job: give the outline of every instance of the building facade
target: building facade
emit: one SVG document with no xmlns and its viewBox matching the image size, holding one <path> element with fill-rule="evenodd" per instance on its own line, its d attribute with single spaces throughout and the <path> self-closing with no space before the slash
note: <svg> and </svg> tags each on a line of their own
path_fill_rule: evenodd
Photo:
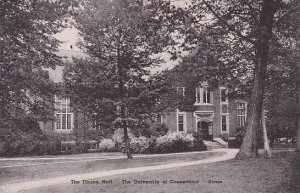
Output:
<svg viewBox="0 0 300 193">
<path fill-rule="evenodd" d="M 190 132 L 200 132 L 205 140 L 213 140 L 217 138 L 221 138 L 227 140 L 227 138 L 234 135 L 237 128 L 245 126 L 247 114 L 247 104 L 246 100 L 230 100 L 228 97 L 228 88 L 220 86 L 216 88 L 212 88 L 206 83 L 202 83 L 201 86 L 197 86 L 195 92 L 195 96 L 194 111 L 190 112 L 184 111 L 177 109 L 174 111 L 163 115 L 161 119 L 162 123 L 165 123 L 169 129 L 169 132 L 181 132 L 185 133 Z M 179 91 L 184 97 L 185 93 L 185 87 L 177 87 L 177 91 Z"/>
<path fill-rule="evenodd" d="M 236 133 L 237 128 L 245 126 L 247 114 L 247 104 L 246 100 L 240 99 L 230 99 L 228 96 L 228 90 L 225 86 L 211 87 L 207 82 L 202 82 L 195 89 L 194 111 L 183 111 L 178 108 L 172 112 L 166 113 L 159 117 L 158 121 L 165 124 L 168 128 L 168 132 L 179 132 L 183 133 L 200 132 L 205 140 L 213 140 L 220 138 L 226 141 L 230 137 Z M 40 123 L 40 127 L 44 132 L 68 136 L 66 141 L 72 141 L 87 138 L 85 131 L 89 130 L 90 131 L 95 129 L 85 116 L 79 112 L 74 111 L 70 105 L 72 102 L 61 93 L 57 93 L 53 95 L 54 113 L 53 111 L 54 120 L 43 123 Z M 62 69 L 56 69 L 56 71 L 50 71 L 49 73 L 53 80 L 53 81 L 63 85 L 62 82 Z M 70 61 L 71 56 L 78 56 L 77 52 L 70 51 L 60 54 Z M 184 97 L 190 97 L 185 95 L 186 88 L 181 86 L 176 86 L 176 92 Z"/>
</svg>

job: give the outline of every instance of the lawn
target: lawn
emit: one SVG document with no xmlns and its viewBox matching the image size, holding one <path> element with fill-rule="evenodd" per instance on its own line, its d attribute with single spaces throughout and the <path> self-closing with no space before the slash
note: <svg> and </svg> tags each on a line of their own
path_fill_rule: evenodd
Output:
<svg viewBox="0 0 300 193">
<path fill-rule="evenodd" d="M 104 160 L 94 160 L 96 159 L 77 161 L 79 160 L 68 162 L 71 160 L 66 160 L 67 162 L 63 164 L 63 160 L 60 160 L 59 163 L 55 163 L 51 164 L 48 160 L 36 162 L 30 161 L 24 161 L 20 163 L 20 161 L 13 161 L 9 164 L 10 163 L 3 163 L 3 166 L 7 165 L 11 165 L 11 163 L 20 164 L 28 164 L 36 163 L 41 165 L 39 165 L 20 167 L 4 168 L 0 168 L 0 185 L 3 184 L 19 182 L 33 180 L 48 178 L 59 176 L 100 171 L 114 170 L 118 169 L 131 168 L 145 166 L 161 165 L 163 164 L 174 163 L 199 160 L 214 156 L 219 156 L 225 154 L 218 152 L 196 152 L 188 154 L 177 154 L 159 155 L 152 157 L 136 157 L 132 160 L 127 160 L 124 155 L 124 159 Z M 48 163 L 47 165 L 43 165 L 43 163 Z"/>
<path fill-rule="evenodd" d="M 87 185 L 81 184 L 65 184 L 52 187 L 48 187 L 41 189 L 32 190 L 29 192 L 45 193 L 68 192 L 72 193 L 93 192 L 131 193 L 135 192 L 168 193 L 194 192 L 209 193 L 259 193 L 300 193 L 300 154 L 293 152 L 276 152 L 271 159 L 262 158 L 245 160 L 232 160 L 223 162 L 178 168 L 137 174 L 123 175 L 102 179 L 93 179 L 96 180 L 112 180 L 112 184 L 91 184 Z M 157 184 L 134 184 L 134 180 L 142 180 L 154 182 L 160 182 Z M 196 183 L 171 183 L 171 180 L 180 181 L 191 180 Z M 125 181 L 132 183 L 124 183 Z M 166 180 L 167 183 L 162 183 Z"/>
</svg>

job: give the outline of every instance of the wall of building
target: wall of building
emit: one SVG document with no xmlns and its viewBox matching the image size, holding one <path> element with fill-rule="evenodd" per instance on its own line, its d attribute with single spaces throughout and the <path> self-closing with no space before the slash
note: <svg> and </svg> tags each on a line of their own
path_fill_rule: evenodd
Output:
<svg viewBox="0 0 300 193">
<path fill-rule="evenodd" d="M 230 118 L 230 124 L 229 135 L 231 136 L 235 134 L 236 130 L 237 126 L 238 128 L 237 119 L 237 104 L 235 100 L 231 100 L 230 102 L 229 109 L 230 115 L 229 120 Z"/>
<path fill-rule="evenodd" d="M 221 133 L 221 112 L 222 110 L 220 100 L 220 88 L 215 88 L 213 92 L 214 100 L 213 99 L 214 105 L 214 110 L 213 127 L 213 138 L 217 138 L 220 137 Z"/>
<path fill-rule="evenodd" d="M 168 128 L 168 132 L 177 132 L 177 116 L 176 118 L 177 114 L 175 110 L 174 112 L 171 112 L 165 115 L 165 117 L 164 121 Z"/>
<path fill-rule="evenodd" d="M 213 104 L 195 104 L 195 112 L 186 112 L 187 122 L 187 132 L 197 131 L 197 113 L 200 114 L 204 112 L 208 113 L 213 111 L 213 138 L 226 137 L 234 135 L 238 126 L 237 111 L 237 100 L 229 100 L 226 102 L 221 102 L 220 92 L 221 93 L 220 87 L 213 90 Z M 170 113 L 166 116 L 164 121 L 169 128 L 169 132 L 177 132 L 177 112 L 175 111 Z M 228 117 L 227 127 L 227 131 L 222 131 L 222 115 L 227 115 Z"/>
<path fill-rule="evenodd" d="M 192 132 L 196 131 L 195 124 L 194 125 L 195 120 L 193 112 L 186 112 L 187 120 L 187 132 Z"/>
</svg>

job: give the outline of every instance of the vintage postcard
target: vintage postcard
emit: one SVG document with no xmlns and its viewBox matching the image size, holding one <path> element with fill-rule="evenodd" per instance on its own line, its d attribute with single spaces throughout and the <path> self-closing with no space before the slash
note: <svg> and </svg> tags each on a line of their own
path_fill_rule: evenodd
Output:
<svg viewBox="0 0 300 193">
<path fill-rule="evenodd" d="M 292 0 L 85 0 L 0 0 L 0 193 L 20 192 L 25 193 L 109 193 L 199 193 L 300 193 L 300 187 L 300 2 Z"/>
</svg>

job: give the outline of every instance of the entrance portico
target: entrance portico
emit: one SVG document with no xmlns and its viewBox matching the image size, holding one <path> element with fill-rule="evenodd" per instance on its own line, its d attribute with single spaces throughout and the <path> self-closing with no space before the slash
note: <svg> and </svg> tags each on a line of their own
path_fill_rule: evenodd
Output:
<svg viewBox="0 0 300 193">
<path fill-rule="evenodd" d="M 195 114 L 196 126 L 196 130 L 202 134 L 204 140 L 213 140 L 213 122 L 214 112 L 206 111 L 196 111 Z"/>
</svg>

